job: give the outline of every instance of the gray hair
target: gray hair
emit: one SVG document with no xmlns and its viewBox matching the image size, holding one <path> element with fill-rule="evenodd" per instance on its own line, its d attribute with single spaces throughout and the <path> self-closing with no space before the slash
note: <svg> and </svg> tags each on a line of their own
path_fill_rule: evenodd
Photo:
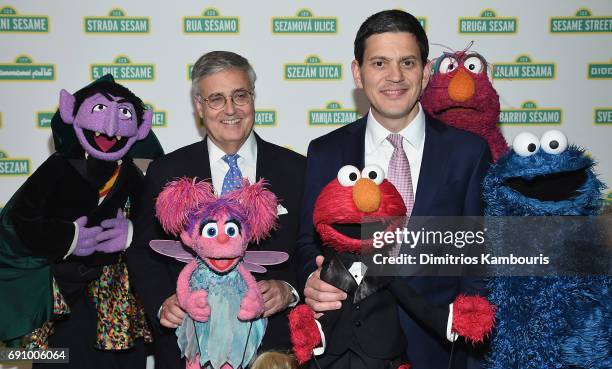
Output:
<svg viewBox="0 0 612 369">
<path fill-rule="evenodd" d="M 198 82 L 205 77 L 232 68 L 237 68 L 247 73 L 250 83 L 251 90 L 254 90 L 256 78 L 256 74 L 252 67 L 249 63 L 247 59 L 238 54 L 228 51 L 213 51 L 203 55 L 197 60 L 192 69 L 191 75 L 192 83 L 192 95 L 198 93 Z"/>
</svg>

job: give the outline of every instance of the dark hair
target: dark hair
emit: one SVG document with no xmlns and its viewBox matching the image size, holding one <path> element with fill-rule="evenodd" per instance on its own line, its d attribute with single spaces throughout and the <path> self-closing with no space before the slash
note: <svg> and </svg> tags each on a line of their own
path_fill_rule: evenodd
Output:
<svg viewBox="0 0 612 369">
<path fill-rule="evenodd" d="M 421 54 L 421 59 L 424 65 L 426 64 L 429 51 L 428 40 L 425 32 L 419 21 L 412 15 L 406 12 L 399 10 L 386 10 L 372 15 L 363 22 L 358 31 L 354 43 L 354 55 L 359 64 L 362 66 L 365 49 L 365 43 L 367 38 L 373 35 L 389 32 L 406 32 L 415 35 Z"/>
<path fill-rule="evenodd" d="M 111 95 L 116 98 L 120 97 L 125 99 L 134 106 L 136 111 L 137 125 L 140 126 L 143 120 L 144 106 L 143 101 L 127 88 L 114 82 L 104 80 L 102 81 L 98 81 L 78 91 L 74 94 L 75 102 L 73 112 L 74 117 L 77 113 L 84 100 L 98 93 L 105 95 Z"/>
</svg>

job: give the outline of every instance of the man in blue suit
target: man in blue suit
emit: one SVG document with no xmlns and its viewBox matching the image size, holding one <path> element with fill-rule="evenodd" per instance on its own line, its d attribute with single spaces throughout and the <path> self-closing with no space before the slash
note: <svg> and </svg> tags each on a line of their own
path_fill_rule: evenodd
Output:
<svg viewBox="0 0 612 369">
<path fill-rule="evenodd" d="M 481 182 L 491 162 L 491 154 L 485 141 L 473 134 L 450 127 L 425 114 L 418 100 L 429 79 L 429 68 L 426 68 L 429 48 L 426 34 L 416 18 L 404 11 L 390 10 L 371 15 L 361 26 L 356 36 L 354 47 L 355 59 L 352 63 L 352 72 L 356 86 L 362 89 L 370 104 L 370 111 L 365 117 L 312 141 L 308 149 L 306 178 L 298 246 L 299 272 L 307 304 L 317 312 L 340 308 L 345 293 L 321 280 L 319 274 L 322 261 L 320 243 L 314 230 L 312 220 L 314 202 L 324 186 L 335 177 L 342 166 L 349 164 L 362 169 L 365 165 L 376 164 L 387 170 L 387 177 L 398 156 L 404 156 L 410 164 L 399 182 L 410 183 L 406 194 L 401 192 L 412 216 L 441 216 L 482 215 Z M 450 359 L 453 368 L 467 368 L 469 359 L 461 343 L 456 344 L 451 358 L 451 344 L 400 309 L 400 319 L 408 340 L 407 353 L 413 368 L 448 369 Z M 449 277 L 406 277 L 405 281 L 430 302 L 440 306 L 450 304 L 459 293 L 483 293 L 484 281 L 471 278 Z M 348 329 L 359 335 L 359 323 Z M 372 342 L 381 338 L 371 336 Z"/>
</svg>

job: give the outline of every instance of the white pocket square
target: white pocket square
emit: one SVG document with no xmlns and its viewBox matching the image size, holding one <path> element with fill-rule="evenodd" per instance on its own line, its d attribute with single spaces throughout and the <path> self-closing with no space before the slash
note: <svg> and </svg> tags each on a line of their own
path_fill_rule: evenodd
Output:
<svg viewBox="0 0 612 369">
<path fill-rule="evenodd" d="M 280 204 L 278 204 L 277 207 L 277 215 L 279 215 L 288 214 L 288 213 L 287 209 Z"/>
</svg>

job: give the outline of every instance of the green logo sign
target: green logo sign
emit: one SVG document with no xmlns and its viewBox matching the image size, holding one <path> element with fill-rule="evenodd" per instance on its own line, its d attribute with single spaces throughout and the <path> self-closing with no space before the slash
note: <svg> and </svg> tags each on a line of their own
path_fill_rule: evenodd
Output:
<svg viewBox="0 0 612 369">
<path fill-rule="evenodd" d="M 54 112 L 48 111 L 43 111 L 41 112 L 37 112 L 36 115 L 36 124 L 37 128 L 50 128 L 51 126 L 51 121 L 54 115 Z"/>
<path fill-rule="evenodd" d="M 587 79 L 612 79 L 612 60 L 608 63 L 588 63 L 588 70 Z"/>
<path fill-rule="evenodd" d="M 529 101 L 524 103 L 520 109 L 502 109 L 500 112 L 500 116 L 499 123 L 506 125 L 560 125 L 562 122 L 562 110 L 555 108 L 538 108 L 535 102 Z"/>
<path fill-rule="evenodd" d="M 315 56 L 309 56 L 304 63 L 289 64 L 285 64 L 283 68 L 284 69 L 283 78 L 290 81 L 319 80 L 342 80 L 342 63 L 334 64 L 323 63 L 319 57 Z"/>
<path fill-rule="evenodd" d="M 95 80 L 107 74 L 111 73 L 116 81 L 153 81 L 155 78 L 155 66 L 152 64 L 132 64 L 127 56 L 118 56 L 112 64 L 96 64 L 90 65 L 90 79 Z"/>
<path fill-rule="evenodd" d="M 562 34 L 575 33 L 612 33 L 612 16 L 592 16 L 590 9 L 582 8 L 577 11 L 574 17 L 551 17 L 549 29 L 550 33 Z"/>
<path fill-rule="evenodd" d="M 0 151 L 0 176 L 26 175 L 30 175 L 30 159 L 14 158 L 9 158 L 6 152 Z"/>
<path fill-rule="evenodd" d="M 607 203 L 612 205 L 612 191 L 608 192 L 604 199 Z"/>
<path fill-rule="evenodd" d="M 277 113 L 275 110 L 271 110 L 265 109 L 267 110 L 256 110 L 255 115 L 255 125 L 262 127 L 273 127 L 277 125 Z"/>
<path fill-rule="evenodd" d="M 183 17 L 182 28 L 183 26 L 183 32 L 187 34 L 238 34 L 240 31 L 240 26 L 239 17 L 220 16 L 220 13 L 217 9 L 209 8 L 203 11 L 202 16 L 190 17 Z"/>
<path fill-rule="evenodd" d="M 191 80 L 191 75 L 193 67 L 193 64 L 188 64 L 187 67 L 187 78 L 190 82 Z"/>
<path fill-rule="evenodd" d="M 327 104 L 325 109 L 308 110 L 308 126 L 325 126 L 344 125 L 352 122 L 358 119 L 359 115 L 357 111 L 353 109 L 343 109 L 340 103 L 336 102 L 331 102 Z"/>
<path fill-rule="evenodd" d="M 490 9 L 487 9 L 481 12 L 480 17 L 463 17 L 459 18 L 459 34 L 513 34 L 517 32 L 518 20 L 516 17 L 498 17 L 494 11 Z"/>
<path fill-rule="evenodd" d="M 493 63 L 493 79 L 523 79 L 527 80 L 540 79 L 554 79 L 556 76 L 556 67 L 555 63 L 533 62 L 529 56 L 523 55 L 518 57 L 514 63 Z"/>
<path fill-rule="evenodd" d="M 34 64 L 30 56 L 22 55 L 16 58 L 14 63 L 4 64 L 0 64 L 0 81 L 55 81 L 55 65 L 51 64 Z"/>
<path fill-rule="evenodd" d="M 145 108 L 153 111 L 152 123 L 152 127 L 167 127 L 167 112 L 162 110 L 156 110 L 153 104 L 146 102 L 145 104 Z"/>
<path fill-rule="evenodd" d="M 336 34 L 338 31 L 338 18 L 334 17 L 315 17 L 311 10 L 305 9 L 300 9 L 294 17 L 274 17 L 271 19 L 272 33 L 275 34 Z"/>
<path fill-rule="evenodd" d="M 612 123 L 612 108 L 597 108 L 595 109 L 594 110 L 594 121 L 596 125 L 611 125 Z"/>
<path fill-rule="evenodd" d="M 49 16 L 33 15 L 19 15 L 15 9 L 9 6 L 7 6 L 0 9 L 0 33 L 49 33 Z"/>
<path fill-rule="evenodd" d="M 89 16 L 83 18 L 84 32 L 87 34 L 115 34 L 119 33 L 138 34 L 146 34 L 150 32 L 150 19 L 147 17 L 128 17 L 123 10 L 115 8 L 110 11 L 108 16 Z"/>
</svg>

